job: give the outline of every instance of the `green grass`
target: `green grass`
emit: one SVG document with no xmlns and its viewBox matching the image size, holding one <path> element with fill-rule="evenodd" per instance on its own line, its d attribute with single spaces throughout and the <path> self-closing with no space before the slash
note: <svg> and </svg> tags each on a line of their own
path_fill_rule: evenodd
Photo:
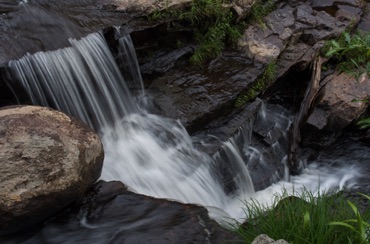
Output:
<svg viewBox="0 0 370 244">
<path fill-rule="evenodd" d="M 257 97 L 262 91 L 266 89 L 266 87 L 272 83 L 275 79 L 277 66 L 276 67 L 276 62 L 275 60 L 268 63 L 261 77 L 255 82 L 254 83 L 251 88 L 248 89 L 248 91 L 242 94 L 237 98 L 235 103 L 235 107 L 240 107 L 244 106 L 250 101 Z"/>
<path fill-rule="evenodd" d="M 322 50 L 325 56 L 332 59 L 337 65 L 337 70 L 340 72 L 345 72 L 358 77 L 365 72 L 370 77 L 370 34 L 369 32 L 362 34 L 358 33 L 351 36 L 351 34 L 345 31 L 338 39 L 334 40 L 330 40 L 326 42 Z"/>
<path fill-rule="evenodd" d="M 177 10 L 166 8 L 161 11 L 155 11 L 148 16 L 148 19 L 152 21 L 157 21 L 161 19 L 171 19 L 181 21 L 184 25 L 188 25 L 194 29 L 194 38 L 198 45 L 189 60 L 191 64 L 199 66 L 219 55 L 225 47 L 235 46 L 236 42 L 241 36 L 246 23 L 242 22 L 236 23 L 236 16 L 234 16 L 230 8 L 223 5 L 231 2 L 227 0 L 193 0 L 191 7 L 187 9 Z M 252 6 L 250 14 L 248 18 L 248 22 L 255 22 L 264 27 L 263 21 L 263 17 L 275 9 L 275 4 L 273 0 L 259 0 Z"/>
<path fill-rule="evenodd" d="M 171 19 L 179 21 L 185 26 L 189 26 L 194 29 L 194 38 L 198 45 L 195 50 L 193 55 L 190 58 L 190 63 L 194 65 L 201 65 L 207 61 L 218 56 L 226 46 L 234 46 L 241 35 L 242 29 L 240 24 L 235 23 L 235 19 L 229 7 L 223 7 L 224 1 L 220 0 L 193 0 L 190 9 L 174 10 L 166 8 L 162 11 L 155 11 L 147 17 L 152 21 L 156 21 L 160 19 Z"/>
<path fill-rule="evenodd" d="M 276 5 L 275 1 L 271 0 L 263 1 L 264 0 L 259 0 L 252 6 L 250 14 L 249 19 L 250 22 L 254 22 L 258 24 L 262 29 L 266 28 L 263 18 L 276 9 Z"/>
<path fill-rule="evenodd" d="M 355 206 L 355 203 L 349 202 L 339 193 L 333 196 L 327 195 L 320 195 L 316 197 L 310 192 L 304 191 L 298 198 L 294 197 L 288 197 L 281 201 L 283 194 L 277 197 L 274 205 L 272 209 L 267 209 L 255 201 L 245 203 L 245 209 L 246 213 L 249 218 L 247 222 L 237 227 L 236 231 L 245 241 L 245 243 L 251 243 L 259 234 L 266 234 L 276 240 L 283 239 L 291 243 L 315 243 L 319 244 L 324 243 L 370 243 L 366 233 L 368 224 L 367 221 L 370 220 L 370 212 L 368 209 L 361 215 Z"/>
<path fill-rule="evenodd" d="M 235 23 L 234 18 L 230 9 L 223 6 L 224 1 L 218 0 L 193 0 L 192 6 L 190 11 L 181 14 L 180 19 L 190 22 L 192 27 L 195 29 L 195 39 L 199 45 L 190 59 L 190 63 L 194 65 L 200 65 L 213 58 L 217 57 L 226 46 L 233 46 L 241 35 L 241 26 Z"/>
</svg>

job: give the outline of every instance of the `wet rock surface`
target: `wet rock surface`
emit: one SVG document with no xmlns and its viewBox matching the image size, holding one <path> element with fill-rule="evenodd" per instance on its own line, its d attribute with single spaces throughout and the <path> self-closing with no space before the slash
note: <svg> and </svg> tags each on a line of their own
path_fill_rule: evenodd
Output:
<svg viewBox="0 0 370 244">
<path fill-rule="evenodd" d="M 181 121 L 191 133 L 198 130 L 214 119 L 222 115 L 226 115 L 234 109 L 234 104 L 237 97 L 241 92 L 249 88 L 252 83 L 263 71 L 263 66 L 257 63 L 253 63 L 247 57 L 232 53 L 225 53 L 216 60 L 212 61 L 204 70 L 178 68 L 170 70 L 165 76 L 155 79 L 148 89 L 149 96 L 152 96 L 160 113 L 166 117 L 180 119 Z"/>
<path fill-rule="evenodd" d="M 49 220 L 46 225 L 37 227 L 36 233 L 30 232 L 20 235 L 6 237 L 2 240 L 26 243 L 59 243 L 65 241 L 67 235 L 69 243 L 76 243 L 80 242 L 87 243 L 223 243 L 231 241 L 235 243 L 242 243 L 236 234 L 219 226 L 215 221 L 210 219 L 206 209 L 199 206 L 154 198 L 129 192 L 121 182 L 100 182 L 83 198 L 81 207 L 71 207 L 54 218 Z"/>
<path fill-rule="evenodd" d="M 324 145 L 333 141 L 338 133 L 357 119 L 361 115 L 364 113 L 367 107 L 365 100 L 370 97 L 370 79 L 364 74 L 357 79 L 355 77 L 345 73 L 338 74 L 336 73 L 325 78 L 321 83 L 325 84 L 322 89 L 320 98 L 317 103 L 302 129 L 304 132 L 303 137 L 303 141 L 305 144 Z"/>
<path fill-rule="evenodd" d="M 264 18 L 264 27 L 254 23 L 246 29 L 243 37 L 239 40 L 238 47 L 242 52 L 226 52 L 205 66 L 203 70 L 196 70 L 185 62 L 180 62 L 176 66 L 173 61 L 170 68 L 160 67 L 168 72 L 156 78 L 147 86 L 157 105 L 158 112 L 167 117 L 179 118 L 190 132 L 195 132 L 204 126 L 206 122 L 227 114 L 233 110 L 233 104 L 239 95 L 248 90 L 251 86 L 262 74 L 266 64 L 272 61 L 277 61 L 276 79 L 285 75 L 292 69 L 304 70 L 308 67 L 323 45 L 325 40 L 336 37 L 351 25 L 355 25 L 360 21 L 358 17 L 362 12 L 363 5 L 356 1 L 343 3 L 344 7 L 336 9 L 334 15 L 327 13 L 316 4 L 311 5 L 307 2 L 296 1 L 291 3 L 285 2 L 280 4 L 277 9 Z M 149 65 L 147 63 L 142 66 L 148 69 Z M 336 6 L 336 2 L 331 4 Z M 346 13 L 344 18 L 344 9 Z"/>
<path fill-rule="evenodd" d="M 309 49 L 315 47 L 315 54 L 321 46 L 316 45 L 321 41 L 337 36 L 341 33 L 350 25 L 356 25 L 360 20 L 358 16 L 362 13 L 362 5 L 356 4 L 349 6 L 343 7 L 343 9 L 351 7 L 352 9 L 341 14 L 347 17 L 339 16 L 335 17 L 324 11 L 314 3 L 297 2 L 291 4 L 287 3 L 282 3 L 280 7 L 265 17 L 263 26 L 256 24 L 249 26 L 239 42 L 239 48 L 249 56 L 255 60 L 265 63 L 278 59 L 277 63 L 284 62 L 279 69 L 279 74 L 289 69 L 295 62 L 297 57 L 301 58 L 307 53 Z M 300 62 L 312 62 L 312 57 L 308 60 L 300 60 Z M 327 3 L 328 6 L 333 6 L 334 3 Z M 337 9 L 335 13 L 340 12 Z"/>
<path fill-rule="evenodd" d="M 264 18 L 264 27 L 257 24 L 251 24 L 246 30 L 239 42 L 239 47 L 244 53 L 227 51 L 201 69 L 189 65 L 186 60 L 194 50 L 194 46 L 188 45 L 176 48 L 177 43 L 187 43 L 191 41 L 192 31 L 175 22 L 159 24 L 144 21 L 130 22 L 134 16 L 142 15 L 154 8 L 162 9 L 164 5 L 153 1 L 148 1 L 141 7 L 129 7 L 138 3 L 118 1 L 97 0 L 93 8 L 85 11 L 89 3 L 81 2 L 49 3 L 45 1 L 39 0 L 25 4 L 19 2 L 17 6 L 10 4 L 18 11 L 29 11 L 34 8 L 48 9 L 62 15 L 67 20 L 57 19 L 53 23 L 65 23 L 60 27 L 52 27 L 57 31 L 62 33 L 74 25 L 75 33 L 65 33 L 73 37 L 97 30 L 103 26 L 120 24 L 131 35 L 135 45 L 148 93 L 154 98 L 155 107 L 154 112 L 172 118 L 179 119 L 191 133 L 198 131 L 210 121 L 220 116 L 227 116 L 234 108 L 234 104 L 239 95 L 248 90 L 263 72 L 266 63 L 276 60 L 277 67 L 276 79 L 285 75 L 293 68 L 302 70 L 308 67 L 323 44 L 323 40 L 337 36 L 350 25 L 356 25 L 362 12 L 362 1 L 347 1 L 340 4 L 344 8 L 353 8 L 348 10 L 345 18 L 336 16 L 340 11 L 337 1 L 317 2 L 292 1 L 280 3 L 277 9 Z M 24 46 L 30 48 L 33 44 L 22 37 L 16 43 L 22 44 L 25 40 L 29 43 L 20 48 L 13 44 L 15 51 L 24 53 L 33 51 L 23 50 Z M 26 33 L 22 35 L 16 25 L 17 21 L 4 20 L 4 25 L 15 25 L 11 30 L 24 37 L 30 36 Z M 167 7 L 184 6 L 187 1 L 170 1 Z M 324 10 L 328 6 L 334 6 L 335 11 L 332 15 Z M 246 10 L 253 1 L 234 4 L 243 5 Z M 43 49 L 50 49 L 41 40 L 34 43 L 42 43 Z M 50 42 L 45 37 L 45 42 L 60 45 L 55 42 Z M 34 26 L 40 25 L 40 31 L 43 23 L 38 23 Z M 110 36 L 115 36 L 112 28 Z M 37 32 L 33 33 L 43 39 Z M 14 14 L 10 11 L 6 16 Z M 13 16 L 22 16 L 20 13 Z"/>
<path fill-rule="evenodd" d="M 33 106 L 15 106 L 2 108 L 0 112 L 0 165 L 0 234 L 13 232 L 43 220 L 59 211 L 72 202 L 78 200 L 83 193 L 100 177 L 104 154 L 100 138 L 88 126 L 77 120 L 71 118 L 60 112 L 45 108 Z"/>
<path fill-rule="evenodd" d="M 146 78 L 146 87 L 150 96 L 154 98 L 155 112 L 171 118 L 180 119 L 190 132 L 194 133 L 203 129 L 212 131 L 219 137 L 218 144 L 226 138 L 226 134 L 235 132 L 235 125 L 226 125 L 231 129 L 224 133 L 222 127 L 208 122 L 233 114 L 235 101 L 243 91 L 247 91 L 263 72 L 266 64 L 276 59 L 277 67 L 276 78 L 285 76 L 293 67 L 298 70 L 304 70 L 310 64 L 325 40 L 337 36 L 349 26 L 358 23 L 362 11 L 360 1 L 341 1 L 341 5 L 334 1 L 314 1 L 311 5 L 305 1 L 281 2 L 280 8 L 265 17 L 266 26 L 262 27 L 255 24 L 247 28 L 238 46 L 244 53 L 233 51 L 226 51 L 216 59 L 205 65 L 202 70 L 188 65 L 186 59 L 195 49 L 191 44 L 177 49 L 171 39 L 165 37 L 167 23 L 154 28 L 152 24 L 140 27 L 142 30 L 152 28 L 148 35 L 143 35 L 129 24 L 125 27 L 132 35 L 134 42 L 143 44 L 138 51 L 143 73 Z M 77 241 L 81 238 L 91 238 L 91 242 L 98 240 L 141 242 L 141 241 L 178 243 L 209 242 L 214 243 L 231 237 L 223 234 L 215 234 L 219 228 L 213 221 L 209 226 L 205 209 L 197 207 L 191 214 L 185 211 L 187 205 L 141 196 L 126 191 L 123 187 L 109 184 L 100 186 L 105 190 L 98 190 L 98 196 L 96 201 L 78 213 L 74 213 L 65 218 L 59 217 L 42 227 L 42 231 L 29 239 L 29 244 L 41 240 L 57 243 L 60 235 L 68 234 Z M 30 7 L 23 3 L 6 1 L 0 5 L 0 26 L 4 27 L 4 35 L 0 35 L 0 42 L 4 44 L 0 50 L 0 65 L 27 52 L 55 49 L 68 44 L 68 37 L 78 38 L 103 27 L 128 23 L 133 13 L 149 11 L 157 4 L 153 1 L 147 6 L 132 7 L 129 11 L 123 7 L 123 1 L 68 2 L 30 1 Z M 270 174 L 265 174 L 265 170 L 275 170 L 263 168 L 256 161 L 250 165 L 255 182 L 260 182 L 261 189 L 275 181 Z M 267 136 L 269 132 L 257 127 L 254 132 L 257 137 L 256 144 L 271 146 L 275 143 Z M 49 30 L 55 30 L 52 34 L 62 38 L 56 42 L 48 38 L 43 29 L 48 24 L 41 19 L 50 19 L 55 17 Z M 31 31 L 27 29 L 21 18 L 34 15 L 45 16 L 41 18 L 31 18 L 32 26 L 41 26 Z M 133 219 L 123 220 L 115 218 L 117 208 L 123 209 L 120 217 L 135 213 Z M 144 40 L 158 37 L 163 44 L 157 44 L 146 49 L 148 43 Z M 163 48 L 153 56 L 142 58 L 148 54 L 145 50 L 158 47 Z M 188 29 L 173 33 L 181 33 L 181 40 L 189 41 L 185 36 L 190 33 Z M 203 149 L 214 153 L 219 147 L 215 146 Z M 143 218 L 142 212 L 149 212 L 149 220 Z M 9 99 L 1 95 L 2 106 Z M 172 211 L 170 205 L 180 210 Z M 110 187 L 117 189 L 112 191 L 105 189 Z M 0 94 L 4 85 L 0 83 Z M 282 175 L 280 164 L 278 174 Z M 265 128 L 274 128 L 271 124 Z M 154 201 L 157 207 L 151 207 Z M 86 205 L 91 200 L 86 198 Z M 189 220 L 189 225 L 182 225 Z M 72 28 L 73 32 L 65 31 Z M 361 20 L 360 25 L 365 26 Z"/>
<path fill-rule="evenodd" d="M 14 59 L 18 59 L 27 53 L 34 53 L 40 51 L 44 51 L 55 50 L 69 45 L 68 38 L 80 38 L 90 33 L 98 31 L 105 27 L 113 25 L 119 25 L 127 22 L 130 18 L 127 14 L 105 10 L 94 1 L 57 1 L 32 0 L 28 1 L 9 1 L 0 5 L 0 12 L 2 12 L 0 19 L 0 66 Z"/>
</svg>

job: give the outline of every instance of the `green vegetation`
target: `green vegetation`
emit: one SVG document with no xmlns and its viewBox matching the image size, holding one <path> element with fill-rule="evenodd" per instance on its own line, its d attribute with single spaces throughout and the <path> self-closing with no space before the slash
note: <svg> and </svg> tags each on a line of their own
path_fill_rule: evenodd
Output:
<svg viewBox="0 0 370 244">
<path fill-rule="evenodd" d="M 226 46 L 234 45 L 239 37 L 241 36 L 241 25 L 235 23 L 232 12 L 229 7 L 223 6 L 224 2 L 221 0 L 193 0 L 191 8 L 180 11 L 182 12 L 166 9 L 168 10 L 154 12 L 149 17 L 150 20 L 157 20 L 161 18 L 172 18 L 182 22 L 185 25 L 189 25 L 196 31 L 194 36 L 196 41 L 199 44 L 189 62 L 195 65 L 200 65 L 210 59 L 217 57 Z"/>
<path fill-rule="evenodd" d="M 280 201 L 284 194 L 277 197 L 273 209 L 268 209 L 256 202 L 249 203 L 245 203 L 245 210 L 250 219 L 246 223 L 236 228 L 237 233 L 245 240 L 245 243 L 251 243 L 259 234 L 266 234 L 275 240 L 284 239 L 291 243 L 369 243 L 368 229 L 369 225 L 367 220 L 370 220 L 370 210 L 368 209 L 361 215 L 354 203 L 345 200 L 344 196 L 337 194 L 335 196 L 325 195 L 321 195 L 314 197 L 312 193 L 306 191 L 298 197 L 288 197 Z M 369 196 L 363 195 L 369 200 Z M 344 219 L 344 221 L 335 221 Z"/>
<path fill-rule="evenodd" d="M 262 28 L 266 28 L 264 21 L 263 23 L 263 18 L 276 9 L 276 1 L 271 0 L 263 1 L 259 0 L 261 1 L 258 1 L 252 6 L 250 15 L 249 20 L 251 22 L 255 22 L 261 26 Z"/>
<path fill-rule="evenodd" d="M 219 0 L 193 0 L 192 6 L 189 12 L 186 12 L 180 15 L 181 19 L 190 22 L 195 29 L 195 40 L 200 44 L 190 59 L 190 62 L 195 65 L 199 65 L 210 59 L 211 59 L 219 55 L 226 45 L 234 45 L 239 37 L 241 36 L 241 27 L 234 22 L 232 13 L 229 8 L 225 8 L 223 5 L 223 1 Z"/>
<path fill-rule="evenodd" d="M 356 124 L 361 127 L 359 128 L 361 129 L 365 129 L 370 128 L 370 118 L 364 118 L 366 119 L 362 119 Z"/>
<path fill-rule="evenodd" d="M 344 32 L 337 40 L 331 40 L 326 42 L 323 48 L 323 52 L 325 56 L 333 59 L 337 63 L 337 70 L 340 72 L 345 72 L 356 76 L 357 77 L 366 72 L 369 77 L 370 75 L 370 33 L 360 34 L 358 33 L 352 36 L 348 32 Z"/>
<path fill-rule="evenodd" d="M 334 221 L 329 223 L 329 225 L 343 226 L 349 229 L 355 233 L 361 243 L 369 243 L 370 239 L 367 232 L 368 228 L 370 228 L 370 224 L 368 222 L 364 221 L 362 216 L 357 207 L 351 201 L 347 201 L 349 206 L 352 208 L 354 215 L 355 213 L 355 218 L 353 218 L 341 221 Z M 361 194 L 363 196 L 369 200 L 370 200 L 370 196 L 365 195 Z"/>
<path fill-rule="evenodd" d="M 351 36 L 349 32 L 345 32 L 336 40 L 331 40 L 326 42 L 322 50 L 325 56 L 333 59 L 336 64 L 337 62 L 337 70 L 340 72 L 344 72 L 353 75 L 358 79 L 362 74 L 366 73 L 369 78 L 370 76 L 370 32 L 364 33 L 362 34 L 358 33 Z M 370 118 L 366 118 L 361 120 L 356 124 L 362 129 L 370 128 Z M 354 100 L 354 102 L 358 101 L 362 100 Z"/>
<path fill-rule="evenodd" d="M 237 23 L 228 4 L 231 3 L 227 0 L 193 0 L 190 8 L 182 10 L 174 10 L 167 8 L 162 11 L 156 11 L 148 16 L 148 20 L 171 19 L 180 21 L 185 25 L 191 26 L 195 30 L 194 39 L 199 44 L 189 62 L 195 65 L 200 65 L 209 60 L 218 56 L 226 46 L 233 46 L 241 36 L 245 23 L 241 22 Z M 264 26 L 263 21 L 263 17 L 276 8 L 273 0 L 259 0 L 252 6 L 249 21 L 256 22 L 262 26 Z"/>
<path fill-rule="evenodd" d="M 251 88 L 249 88 L 247 92 L 240 95 L 237 99 L 235 103 L 235 107 L 240 107 L 244 106 L 250 101 L 257 97 L 267 86 L 271 84 L 272 81 L 274 81 L 276 74 L 276 69 L 277 69 L 276 65 L 276 61 L 272 61 L 267 64 L 267 65 L 261 77 L 253 84 Z"/>
</svg>

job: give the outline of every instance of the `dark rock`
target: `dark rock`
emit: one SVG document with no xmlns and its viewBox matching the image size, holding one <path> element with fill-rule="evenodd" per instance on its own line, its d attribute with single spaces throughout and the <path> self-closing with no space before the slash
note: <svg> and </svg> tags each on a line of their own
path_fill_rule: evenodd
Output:
<svg viewBox="0 0 370 244">
<path fill-rule="evenodd" d="M 338 5 L 338 11 L 337 11 L 335 16 L 336 18 L 337 19 L 343 22 L 347 22 L 350 26 L 351 25 L 355 23 L 359 23 L 362 12 L 363 12 L 361 8 L 349 6 L 347 5 Z"/>
<path fill-rule="evenodd" d="M 366 143 L 370 145 L 370 129 L 368 129 L 364 134 L 361 139 Z"/>
<path fill-rule="evenodd" d="M 14 232 L 43 220 L 62 209 L 72 202 L 77 200 L 100 176 L 104 155 L 102 145 L 97 135 L 87 125 L 60 112 L 45 108 L 33 106 L 13 106 L 0 109 L 0 165 L 0 234 Z"/>
<path fill-rule="evenodd" d="M 320 11 L 325 11 L 329 14 L 333 16 L 335 16 L 339 8 L 340 7 L 337 6 L 342 5 L 350 6 L 358 8 L 363 8 L 364 6 L 364 1 L 360 0 L 343 0 L 339 1 L 333 0 L 314 0 L 311 5 L 315 10 Z"/>
<path fill-rule="evenodd" d="M 75 243 L 83 241 L 85 243 L 207 243 L 224 243 L 229 241 L 237 243 L 242 243 L 236 234 L 219 226 L 216 222 L 210 219 L 205 208 L 190 204 L 184 204 L 173 201 L 158 199 L 133 193 L 127 190 L 121 182 L 98 182 L 95 187 L 83 200 L 83 206 L 73 211 L 67 211 L 52 219 L 35 234 L 30 236 L 25 233 L 21 233 L 16 236 L 9 236 L 3 239 L 10 241 L 16 241 L 24 243 Z"/>
<path fill-rule="evenodd" d="M 286 46 L 290 38 L 293 33 L 293 29 L 295 20 L 293 14 L 293 9 L 287 5 L 284 7 L 273 12 L 267 16 L 264 20 L 265 26 L 263 27 L 257 25 L 257 24 L 249 26 L 245 31 L 242 37 L 239 41 L 238 45 L 240 49 L 244 51 L 249 57 L 259 62 L 266 63 L 277 58 Z"/>
<path fill-rule="evenodd" d="M 364 11 L 364 15 L 361 19 L 357 29 L 362 32 L 369 32 L 370 30 L 370 3 L 367 3 L 367 6 L 365 10 Z"/>
<path fill-rule="evenodd" d="M 186 127 L 191 134 L 195 132 L 217 117 L 228 115 L 234 108 L 234 104 L 237 96 L 250 87 L 251 83 L 263 72 L 263 65 L 256 63 L 252 63 L 250 59 L 234 52 L 226 53 L 226 52 L 217 59 L 211 62 L 205 68 L 201 70 L 178 67 L 169 71 L 165 76 L 155 79 L 152 83 L 148 91 L 153 98 L 161 114 L 167 117 L 179 119 Z"/>
<path fill-rule="evenodd" d="M 132 18 L 128 13 L 114 11 L 110 11 L 101 7 L 99 0 L 89 1 L 49 1 L 41 0 L 36 3 L 32 1 L 16 1 L 19 3 L 5 3 L 0 5 L 0 12 L 4 12 L 0 18 L 0 44 L 0 67 L 11 60 L 18 59 L 28 53 L 34 53 L 40 51 L 47 51 L 59 49 L 70 45 L 68 39 L 73 38 L 77 39 L 102 29 L 109 26 L 118 26 L 126 23 Z M 130 1 L 131 5 L 138 3 Z"/>
<path fill-rule="evenodd" d="M 100 5 L 103 9 L 111 11 L 122 12 L 127 12 L 131 14 L 138 14 L 142 15 L 149 14 L 154 11 L 157 10 L 171 9 L 178 8 L 182 8 L 191 4 L 191 0 L 172 0 L 164 2 L 159 0 L 148 0 L 128 1 L 100 0 L 96 0 L 96 3 Z"/>
<path fill-rule="evenodd" d="M 262 100 L 258 99 L 253 102 L 254 103 L 249 104 L 244 108 L 236 111 L 228 116 L 224 117 L 221 121 L 219 120 L 215 120 L 211 122 L 199 133 L 194 134 L 192 138 L 196 138 L 195 146 L 200 150 L 209 154 L 209 155 L 213 155 L 221 149 L 222 143 L 226 141 L 235 135 L 241 127 L 248 124 L 254 120 L 262 105 Z"/>
<path fill-rule="evenodd" d="M 345 73 L 327 76 L 328 77 L 321 82 L 325 84 L 322 97 L 307 120 L 306 124 L 302 128 L 303 133 L 302 136 L 304 143 L 318 143 L 321 145 L 325 145 L 331 142 L 335 138 L 335 134 L 338 133 L 364 113 L 367 107 L 367 103 L 359 101 L 354 103 L 354 100 L 368 99 L 370 96 L 370 79 L 363 74 L 357 81 L 356 78 Z"/>
</svg>

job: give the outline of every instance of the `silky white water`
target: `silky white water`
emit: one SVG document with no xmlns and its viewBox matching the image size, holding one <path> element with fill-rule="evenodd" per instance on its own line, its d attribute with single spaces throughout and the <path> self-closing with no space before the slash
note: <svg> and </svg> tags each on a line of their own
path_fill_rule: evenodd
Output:
<svg viewBox="0 0 370 244">
<path fill-rule="evenodd" d="M 252 132 L 253 121 L 240 128 L 236 136 L 224 142 L 223 149 L 227 157 L 229 168 L 233 175 L 232 180 L 235 189 L 231 192 L 226 191 L 223 183 L 218 176 L 224 172 L 217 172 L 216 161 L 217 155 L 208 155 L 195 149 L 191 138 L 179 121 L 158 116 L 149 113 L 135 103 L 102 35 L 96 32 L 80 40 L 70 40 L 72 47 L 50 52 L 28 55 L 17 61 L 9 62 L 12 77 L 20 82 L 34 104 L 54 107 L 67 113 L 78 117 L 98 130 L 105 149 L 105 158 L 101 179 L 108 181 L 119 180 L 125 183 L 132 190 L 139 193 L 156 197 L 172 199 L 186 203 L 195 203 L 208 207 L 215 218 L 226 217 L 241 220 L 246 217 L 242 208 L 245 201 L 253 198 L 266 205 L 272 205 L 274 194 L 281 192 L 283 187 L 289 194 L 298 193 L 305 187 L 315 192 L 350 187 L 354 179 L 360 175 L 356 167 L 327 167 L 311 163 L 300 176 L 289 177 L 286 165 L 286 158 L 277 142 L 274 146 L 274 153 L 264 154 L 263 150 L 250 145 Z M 253 163 L 268 169 L 269 160 L 277 160 L 283 167 L 283 172 L 275 172 L 271 180 L 273 185 L 255 193 L 248 165 Z M 274 127 L 286 134 L 291 120 L 285 115 L 273 114 L 263 109 L 255 123 L 260 123 L 269 118 L 275 121 Z M 122 51 L 127 61 L 136 63 L 128 66 L 135 83 L 143 87 L 139 74 L 137 62 L 133 50 Z M 126 43 L 131 39 L 120 40 L 121 47 L 134 48 Z M 243 140 L 242 146 L 235 142 L 240 136 Z"/>
</svg>

